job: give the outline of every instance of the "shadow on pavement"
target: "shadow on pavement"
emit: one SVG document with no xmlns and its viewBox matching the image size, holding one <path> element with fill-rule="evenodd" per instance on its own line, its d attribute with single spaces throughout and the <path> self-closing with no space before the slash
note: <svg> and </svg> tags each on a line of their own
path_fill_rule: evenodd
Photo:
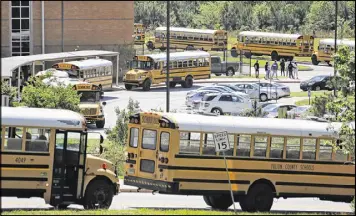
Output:
<svg viewBox="0 0 356 216">
<path fill-rule="evenodd" d="M 104 94 L 104 97 L 100 100 L 103 101 L 109 101 L 110 100 L 119 99 L 119 97 L 105 96 Z"/>
</svg>

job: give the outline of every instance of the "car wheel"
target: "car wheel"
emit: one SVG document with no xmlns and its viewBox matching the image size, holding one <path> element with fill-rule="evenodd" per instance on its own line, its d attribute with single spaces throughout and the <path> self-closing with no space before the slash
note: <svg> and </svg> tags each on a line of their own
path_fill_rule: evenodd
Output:
<svg viewBox="0 0 356 216">
<path fill-rule="evenodd" d="M 220 110 L 222 109 L 216 108 L 214 108 L 210 111 L 213 113 L 217 115 L 221 115 L 224 113 Z"/>
<path fill-rule="evenodd" d="M 264 102 L 267 101 L 268 98 L 266 94 L 260 94 L 260 101 Z"/>
<path fill-rule="evenodd" d="M 229 68 L 226 73 L 226 76 L 228 76 L 232 77 L 234 74 L 234 70 L 231 68 Z"/>
<path fill-rule="evenodd" d="M 215 76 L 221 76 L 221 74 L 215 74 Z"/>
</svg>

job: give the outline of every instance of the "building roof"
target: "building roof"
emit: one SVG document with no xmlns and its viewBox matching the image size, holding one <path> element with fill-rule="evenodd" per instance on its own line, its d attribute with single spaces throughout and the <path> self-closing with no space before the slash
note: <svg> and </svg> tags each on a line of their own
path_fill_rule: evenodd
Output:
<svg viewBox="0 0 356 216">
<path fill-rule="evenodd" d="M 260 118 L 229 116 L 209 116 L 192 114 L 176 113 L 162 113 L 160 114 L 176 123 L 180 130 L 184 131 L 205 132 L 209 132 L 213 133 L 217 132 L 226 131 L 232 134 L 243 133 L 254 134 L 261 133 L 261 135 L 268 134 L 286 136 L 301 136 L 308 137 L 333 136 L 333 132 L 327 129 L 330 125 L 328 122 L 319 122 L 307 120 L 291 119 L 282 119 Z M 341 128 L 342 123 L 332 123 L 335 131 Z"/>
<path fill-rule="evenodd" d="M 84 117 L 80 114 L 69 110 L 59 109 L 32 108 L 24 107 L 1 107 L 1 114 L 2 112 L 1 121 L 1 125 L 12 126 L 35 127 L 55 128 L 76 129 L 85 129 L 84 123 L 86 121 Z"/>
<path fill-rule="evenodd" d="M 170 27 L 170 32 L 183 32 L 190 33 L 207 34 L 213 34 L 217 32 L 217 31 L 221 31 L 223 30 L 218 30 L 202 29 L 192 29 L 188 28 L 174 27 Z M 166 27 L 159 27 L 155 29 L 157 30 L 155 31 L 166 31 Z"/>
<path fill-rule="evenodd" d="M 170 61 L 185 60 L 193 58 L 206 58 L 210 57 L 210 54 L 208 52 L 196 50 L 197 51 L 186 51 L 180 52 L 170 53 Z M 166 53 L 164 52 L 156 54 L 150 54 L 144 55 L 151 58 L 155 61 L 166 61 Z"/>
<path fill-rule="evenodd" d="M 343 40 L 338 39 L 340 40 L 337 40 L 337 45 L 344 45 L 348 46 L 355 47 L 355 40 L 341 39 Z M 331 38 L 326 38 L 328 39 L 320 39 L 319 43 L 320 45 L 323 44 L 327 45 L 334 46 L 335 42 L 335 40 Z"/>
<path fill-rule="evenodd" d="M 291 39 L 295 40 L 302 36 L 303 35 L 297 34 L 289 34 L 275 33 L 263 32 L 247 31 L 243 31 L 239 33 L 239 36 L 257 37 L 269 37 L 276 38 Z"/>
<path fill-rule="evenodd" d="M 11 57 L 1 58 L 1 76 L 4 77 L 11 77 L 12 75 L 12 71 L 24 65 L 27 65 L 33 63 L 31 62 L 40 61 L 53 61 L 65 59 L 69 59 L 85 57 L 98 56 L 115 56 L 120 54 L 117 52 L 98 50 L 84 50 L 82 51 L 77 51 L 57 53 L 40 54 L 36 55 L 24 56 L 17 56 Z"/>
</svg>

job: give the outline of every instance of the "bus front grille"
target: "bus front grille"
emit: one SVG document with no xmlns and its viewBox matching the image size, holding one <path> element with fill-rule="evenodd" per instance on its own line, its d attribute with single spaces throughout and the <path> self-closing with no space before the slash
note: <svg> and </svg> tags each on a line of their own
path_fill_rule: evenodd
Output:
<svg viewBox="0 0 356 216">
<path fill-rule="evenodd" d="M 89 115 L 96 115 L 97 111 L 97 109 L 95 108 L 84 108 L 86 109 L 82 109 L 82 114 L 86 116 Z"/>
<path fill-rule="evenodd" d="M 127 80 L 135 80 L 135 75 L 131 74 L 127 74 L 126 77 Z"/>
</svg>

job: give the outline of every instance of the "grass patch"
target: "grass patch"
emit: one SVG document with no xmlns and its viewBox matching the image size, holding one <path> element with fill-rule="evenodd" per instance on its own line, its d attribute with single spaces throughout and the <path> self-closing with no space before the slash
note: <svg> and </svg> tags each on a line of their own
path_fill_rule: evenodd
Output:
<svg viewBox="0 0 356 216">
<path fill-rule="evenodd" d="M 308 93 L 307 91 L 303 92 L 305 91 L 301 92 L 291 92 L 291 95 L 289 96 L 294 97 L 308 97 Z M 311 94 L 312 97 L 323 95 L 326 93 L 330 92 L 328 91 L 312 91 Z"/>
<path fill-rule="evenodd" d="M 287 215 L 285 214 L 292 215 L 322 215 L 324 214 L 310 213 L 302 213 L 304 212 L 296 213 L 290 213 L 285 212 L 277 213 L 257 213 L 241 212 L 237 212 L 236 214 L 232 211 L 227 211 L 193 210 L 188 209 L 170 210 L 165 210 L 147 209 L 141 208 L 143 209 L 123 210 L 55 210 L 47 211 L 49 210 L 29 211 L 25 211 L 21 210 L 17 211 L 8 211 L 0 212 L 4 215 Z"/>
</svg>

